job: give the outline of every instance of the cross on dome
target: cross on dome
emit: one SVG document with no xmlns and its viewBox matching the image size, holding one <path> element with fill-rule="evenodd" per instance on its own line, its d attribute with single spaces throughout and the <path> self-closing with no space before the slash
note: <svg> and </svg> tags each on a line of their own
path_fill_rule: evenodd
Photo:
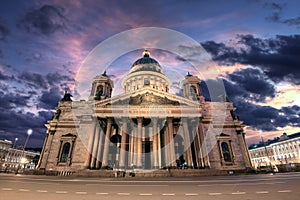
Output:
<svg viewBox="0 0 300 200">
<path fill-rule="evenodd" d="M 143 57 L 150 57 L 150 52 L 148 50 L 144 50 L 143 55 L 142 53 Z"/>
</svg>

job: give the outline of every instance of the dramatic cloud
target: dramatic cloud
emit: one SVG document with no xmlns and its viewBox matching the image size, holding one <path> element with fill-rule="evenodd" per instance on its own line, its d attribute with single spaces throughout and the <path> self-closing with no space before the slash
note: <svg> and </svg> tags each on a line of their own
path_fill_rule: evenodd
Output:
<svg viewBox="0 0 300 200">
<path fill-rule="evenodd" d="M 30 96 L 25 96 L 18 94 L 9 93 L 5 93 L 1 91 L 0 92 L 0 109 L 13 109 L 22 107 L 27 106 L 28 106 L 28 101 L 29 103 Z"/>
<path fill-rule="evenodd" d="M 240 100 L 233 103 L 235 107 L 237 107 L 236 113 L 243 122 L 247 125 L 251 126 L 257 130 L 268 131 L 273 131 L 280 127 L 284 127 L 288 126 L 295 127 L 300 127 L 300 109 L 298 106 L 284 107 L 281 109 L 277 109 L 270 106 L 262 106 Z"/>
<path fill-rule="evenodd" d="M 73 84 L 74 80 L 73 78 L 66 75 L 57 73 L 58 72 L 53 73 L 41 74 L 29 72 L 16 73 L 16 77 L 7 75 L 0 71 L 0 81 L 10 81 L 11 85 L 7 85 L 5 82 L 1 82 L 0 87 L 0 128 L 1 136 L 7 139 L 14 140 L 14 137 L 19 137 L 21 144 L 25 139 L 27 135 L 23 133 L 29 128 L 33 129 L 35 133 L 31 139 L 36 144 L 33 146 L 41 146 L 42 144 L 46 129 L 43 125 L 49 120 L 53 114 L 53 111 L 62 97 L 65 89 L 66 90 L 70 91 L 69 86 Z M 27 85 L 23 89 L 19 87 L 21 85 Z"/>
<path fill-rule="evenodd" d="M 2 81 L 9 80 L 14 80 L 15 79 L 14 76 L 9 76 L 5 74 L 1 71 L 0 72 L 0 80 L 4 80 Z"/>
<path fill-rule="evenodd" d="M 39 99 L 38 108 L 42 108 L 52 110 L 57 106 L 59 100 L 61 100 L 62 96 L 62 94 L 59 88 L 58 87 L 54 87 L 49 90 L 51 91 L 44 91 L 40 98 Z"/>
<path fill-rule="evenodd" d="M 54 73 L 49 73 L 45 75 L 40 74 L 36 73 L 28 72 L 22 72 L 18 77 L 19 79 L 25 83 L 30 87 L 38 89 L 47 89 L 51 86 L 61 86 L 64 90 L 69 89 L 67 85 L 67 83 L 75 82 L 73 78 L 66 75 L 62 75 L 56 72 Z"/>
<path fill-rule="evenodd" d="M 229 100 L 233 102 L 234 106 L 237 108 L 236 113 L 245 124 L 254 128 L 254 129 L 266 131 L 273 131 L 280 127 L 290 126 L 295 127 L 300 126 L 300 107 L 295 105 L 290 107 L 284 107 L 279 109 L 269 106 L 263 106 L 255 104 L 258 102 L 265 102 L 267 97 L 274 98 L 276 92 L 273 84 L 263 71 L 258 68 L 244 68 L 236 71 L 219 80 L 214 80 L 210 79 L 206 81 L 202 81 L 200 85 L 204 95 L 207 100 L 210 100 L 210 92 L 207 86 L 208 86 L 216 90 L 217 82 L 223 81 L 226 91 Z M 222 97 L 222 89 L 216 93 Z"/>
<path fill-rule="evenodd" d="M 25 28 L 27 31 L 36 33 L 40 33 L 45 35 L 49 35 L 52 34 L 57 31 L 61 31 L 65 28 L 65 24 L 66 20 L 63 14 L 63 8 L 51 5 L 45 5 L 40 8 L 29 12 L 24 16 L 24 18 L 17 24 L 21 27 Z"/>
<path fill-rule="evenodd" d="M 46 89 L 48 86 L 48 84 L 44 78 L 44 76 L 40 74 L 27 72 L 23 72 L 18 78 L 22 80 L 29 86 L 37 89 L 39 88 Z"/>
<path fill-rule="evenodd" d="M 238 40 L 236 44 L 240 46 L 236 48 L 227 45 L 223 43 L 217 43 L 213 41 L 206 42 L 202 43 L 203 47 L 213 55 L 213 59 L 221 64 L 231 65 L 236 63 L 247 64 L 254 66 L 260 67 L 273 81 L 278 82 L 283 81 L 283 80 L 292 82 L 296 84 L 300 84 L 300 70 L 299 66 L 300 60 L 299 53 L 300 55 L 300 35 L 283 36 L 281 35 L 276 36 L 276 38 L 272 39 L 264 39 L 256 38 L 252 35 L 241 35 L 237 38 Z"/>
<path fill-rule="evenodd" d="M 228 80 L 232 83 L 225 81 L 227 91 L 229 96 L 243 96 L 243 98 L 249 100 L 259 102 L 265 102 L 267 96 L 268 97 L 275 97 L 275 88 L 268 78 L 263 72 L 263 71 L 257 68 L 245 68 L 247 69 L 243 69 L 239 70 L 227 75 Z M 244 93 L 240 92 L 244 90 Z"/>
<path fill-rule="evenodd" d="M 9 140 L 13 141 L 15 137 L 19 138 L 18 144 L 24 144 L 26 137 L 26 131 L 29 129 L 33 129 L 33 134 L 31 137 L 31 142 L 34 138 L 34 143 L 28 144 L 29 147 L 38 147 L 42 146 L 43 142 L 43 138 L 45 137 L 46 127 L 40 126 L 47 122 L 51 117 L 53 113 L 48 111 L 49 112 L 40 112 L 36 115 L 28 112 L 15 111 L 0 108 L 0 126 L 1 136 Z"/>
</svg>

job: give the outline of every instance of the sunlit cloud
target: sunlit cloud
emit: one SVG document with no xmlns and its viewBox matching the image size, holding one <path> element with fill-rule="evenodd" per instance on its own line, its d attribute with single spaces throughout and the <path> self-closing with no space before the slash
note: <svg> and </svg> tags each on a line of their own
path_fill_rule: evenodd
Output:
<svg viewBox="0 0 300 200">
<path fill-rule="evenodd" d="M 278 137 L 284 133 L 291 134 L 295 133 L 300 132 L 300 127 L 293 127 L 289 126 L 283 127 L 278 127 L 276 131 L 264 131 L 253 129 L 252 127 L 248 126 L 246 126 L 244 130 L 244 131 L 246 134 L 246 141 L 248 145 L 258 143 L 263 139 L 265 141 L 267 141 L 269 139 L 273 139 L 276 137 Z"/>
<path fill-rule="evenodd" d="M 280 82 L 280 83 L 275 85 L 276 89 L 276 96 L 273 98 L 268 97 L 265 103 L 257 103 L 260 105 L 267 105 L 280 109 L 285 106 L 296 105 L 300 105 L 300 86 L 298 85 L 294 85 L 290 83 L 286 82 Z"/>
</svg>

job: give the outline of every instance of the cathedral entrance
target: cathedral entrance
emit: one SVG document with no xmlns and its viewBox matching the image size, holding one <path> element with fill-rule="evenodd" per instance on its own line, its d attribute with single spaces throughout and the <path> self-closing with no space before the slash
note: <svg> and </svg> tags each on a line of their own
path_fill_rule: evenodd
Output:
<svg viewBox="0 0 300 200">
<path fill-rule="evenodd" d="M 143 141 L 142 144 L 142 150 L 143 154 L 142 158 L 143 158 L 142 162 L 143 162 L 144 169 L 151 169 L 151 162 L 152 164 L 151 156 L 151 152 L 153 147 L 152 146 L 152 141 Z"/>
</svg>

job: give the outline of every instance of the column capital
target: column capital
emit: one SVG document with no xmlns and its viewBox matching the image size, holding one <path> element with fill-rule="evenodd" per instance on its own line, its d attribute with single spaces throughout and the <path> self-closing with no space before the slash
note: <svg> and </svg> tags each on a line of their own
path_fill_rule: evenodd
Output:
<svg viewBox="0 0 300 200">
<path fill-rule="evenodd" d="M 173 122 L 173 117 L 167 117 L 167 122 Z"/>
<path fill-rule="evenodd" d="M 123 117 L 121 118 L 122 124 L 125 123 L 129 123 L 131 120 L 127 117 Z"/>
<path fill-rule="evenodd" d="M 181 120 L 183 123 L 187 123 L 187 118 L 186 117 L 182 117 Z"/>
<path fill-rule="evenodd" d="M 107 123 L 112 123 L 113 121 L 114 120 L 110 117 L 107 118 Z"/>
<path fill-rule="evenodd" d="M 153 121 L 153 123 L 157 123 L 158 121 L 158 117 L 155 117 L 151 118 L 151 121 Z"/>
<path fill-rule="evenodd" d="M 143 121 L 143 117 L 137 117 L 137 121 L 138 123 L 142 123 Z"/>
</svg>

